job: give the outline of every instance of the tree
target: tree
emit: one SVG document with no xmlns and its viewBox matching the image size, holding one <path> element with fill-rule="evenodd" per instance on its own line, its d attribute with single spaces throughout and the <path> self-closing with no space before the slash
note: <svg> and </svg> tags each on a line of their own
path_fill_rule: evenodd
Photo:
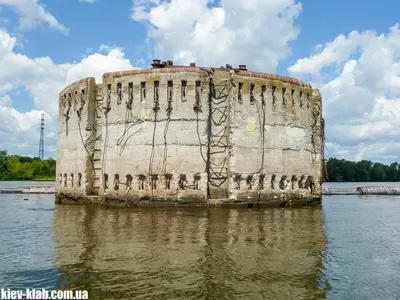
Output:
<svg viewBox="0 0 400 300">
<path fill-rule="evenodd" d="M 3 150 L 0 150 L 0 180 L 31 180 L 37 178 L 45 178 L 54 180 L 55 178 L 56 164 L 55 160 L 51 158 L 47 160 L 41 161 L 38 157 L 33 158 L 24 156 L 14 155 L 8 155 L 7 151 Z"/>
<path fill-rule="evenodd" d="M 341 181 L 350 182 L 358 181 L 361 182 L 367 182 L 374 181 L 378 182 L 387 181 L 400 181 L 400 165 L 396 162 L 389 165 L 385 165 L 381 163 L 373 163 L 370 161 L 364 160 L 356 162 L 347 161 L 343 159 L 329 158 L 327 162 L 328 177 L 328 181 L 335 182 L 343 182 Z"/>
<path fill-rule="evenodd" d="M 7 168 L 8 163 L 8 159 L 7 152 L 6 150 L 0 150 L 0 180 L 7 180 L 9 175 L 8 166 Z"/>
</svg>

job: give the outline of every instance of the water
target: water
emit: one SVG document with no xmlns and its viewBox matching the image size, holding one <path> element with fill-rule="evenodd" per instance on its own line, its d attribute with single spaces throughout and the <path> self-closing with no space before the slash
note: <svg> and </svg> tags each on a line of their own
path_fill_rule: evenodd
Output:
<svg viewBox="0 0 400 300">
<path fill-rule="evenodd" d="M 9 187 L 22 186 L 28 186 L 33 185 L 37 186 L 40 185 L 51 186 L 55 186 L 55 181 L 0 181 L 0 187 L 9 188 Z"/>
<path fill-rule="evenodd" d="M 293 209 L 164 209 L 125 209 L 94 206 L 54 206 L 54 196 L 31 195 L 28 201 L 24 201 L 25 195 L 0 195 L 0 288 L 22 289 L 26 288 L 67 289 L 85 289 L 93 299 L 396 299 L 400 299 L 400 196 L 326 196 L 321 207 Z"/>
</svg>

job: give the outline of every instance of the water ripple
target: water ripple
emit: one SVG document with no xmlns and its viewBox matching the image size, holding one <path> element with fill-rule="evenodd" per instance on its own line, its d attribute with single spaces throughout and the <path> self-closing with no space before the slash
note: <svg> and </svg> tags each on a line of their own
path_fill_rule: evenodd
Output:
<svg viewBox="0 0 400 300">
<path fill-rule="evenodd" d="M 393 299 L 400 279 L 398 250 L 400 246 L 400 235 L 398 218 L 400 205 L 387 198 L 382 202 L 374 202 L 370 197 L 365 204 L 358 198 L 336 198 L 324 201 L 322 208 L 250 210 L 222 209 L 110 209 L 94 206 L 54 206 L 54 198 L 50 196 L 33 196 L 27 201 L 23 201 L 22 196 L 0 195 L 0 286 L 7 288 L 58 288 L 87 290 L 93 299 L 308 299 Z"/>
</svg>

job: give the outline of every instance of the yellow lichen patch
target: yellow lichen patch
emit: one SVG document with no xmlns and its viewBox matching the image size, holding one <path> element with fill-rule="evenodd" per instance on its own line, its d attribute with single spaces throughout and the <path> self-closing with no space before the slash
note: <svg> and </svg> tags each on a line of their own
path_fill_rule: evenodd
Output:
<svg viewBox="0 0 400 300">
<path fill-rule="evenodd" d="M 291 113 L 293 116 L 296 116 L 296 111 L 297 110 L 293 109 L 292 108 Z"/>
<path fill-rule="evenodd" d="M 115 79 L 112 77 L 110 77 L 106 79 L 103 83 L 110 84 L 114 84 L 115 83 Z"/>
<path fill-rule="evenodd" d="M 322 98 L 319 96 L 311 95 L 310 100 L 310 104 L 311 104 L 313 108 L 314 106 L 319 108 L 319 111 L 321 106 L 321 102 Z"/>
<path fill-rule="evenodd" d="M 315 148 L 316 147 L 320 147 L 321 145 L 321 141 L 319 137 L 320 136 L 315 135 L 313 138 Z"/>
<path fill-rule="evenodd" d="M 215 69 L 214 72 L 214 77 L 218 76 L 218 77 L 222 76 L 220 77 L 225 77 L 226 73 L 227 72 L 217 69 Z"/>
<path fill-rule="evenodd" d="M 207 87 L 209 84 L 209 80 L 208 76 L 202 76 L 201 79 L 201 86 L 203 87 Z"/>
<path fill-rule="evenodd" d="M 242 87 L 243 92 L 248 93 L 250 90 L 250 83 L 247 81 L 243 81 L 243 89 Z"/>
<path fill-rule="evenodd" d="M 150 111 L 150 109 L 148 109 L 144 108 L 143 110 L 142 108 L 141 119 L 142 121 L 146 121 L 148 120 L 148 116 Z"/>
<path fill-rule="evenodd" d="M 154 81 L 160 81 L 161 79 L 162 78 L 158 75 L 152 75 L 148 77 L 147 80 L 148 83 L 154 83 Z"/>
<path fill-rule="evenodd" d="M 251 134 L 254 134 L 256 127 L 256 118 L 254 117 L 250 117 L 247 119 L 246 130 L 247 132 Z"/>
<path fill-rule="evenodd" d="M 303 93 L 310 94 L 311 97 L 312 93 L 313 89 L 311 88 L 303 88 Z"/>
<path fill-rule="evenodd" d="M 291 85 L 291 90 L 292 88 L 295 92 L 294 95 L 300 95 L 300 91 L 302 91 L 302 88 L 298 86 L 294 85 L 292 87 Z"/>
<path fill-rule="evenodd" d="M 256 95 L 259 95 L 261 93 L 262 89 L 262 84 L 263 86 L 262 82 L 257 82 L 255 87 L 255 91 Z"/>
<path fill-rule="evenodd" d="M 274 80 L 270 80 L 272 81 L 269 81 L 269 85 L 270 87 L 274 86 L 281 89 L 283 86 L 284 88 L 284 84 L 282 82 Z"/>
<path fill-rule="evenodd" d="M 189 84 L 187 88 L 188 88 L 188 91 L 194 90 L 194 85 L 193 84 Z"/>
</svg>

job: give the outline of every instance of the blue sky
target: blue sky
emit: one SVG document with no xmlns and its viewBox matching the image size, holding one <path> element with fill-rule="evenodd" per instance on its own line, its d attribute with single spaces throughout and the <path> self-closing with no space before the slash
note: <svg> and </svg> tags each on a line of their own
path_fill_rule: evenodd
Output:
<svg viewBox="0 0 400 300">
<path fill-rule="evenodd" d="M 223 0 L 219 1 L 195 0 L 117 0 L 0 0 L 0 67 L 0 119 L 0 148 L 23 155 L 37 155 L 40 113 L 44 112 L 47 120 L 45 156 L 56 156 L 56 129 L 58 93 L 68 83 L 87 76 L 94 76 L 99 80 L 103 72 L 148 67 L 152 58 L 171 59 L 178 64 L 196 61 L 197 65 L 218 66 L 226 64 L 247 64 L 249 69 L 291 76 L 308 81 L 322 92 L 324 113 L 327 126 L 327 146 L 326 155 L 353 160 L 368 159 L 384 162 L 399 161 L 400 143 L 400 35 L 398 12 L 400 8 L 400 1 L 374 1 L 260 0 Z"/>
</svg>

